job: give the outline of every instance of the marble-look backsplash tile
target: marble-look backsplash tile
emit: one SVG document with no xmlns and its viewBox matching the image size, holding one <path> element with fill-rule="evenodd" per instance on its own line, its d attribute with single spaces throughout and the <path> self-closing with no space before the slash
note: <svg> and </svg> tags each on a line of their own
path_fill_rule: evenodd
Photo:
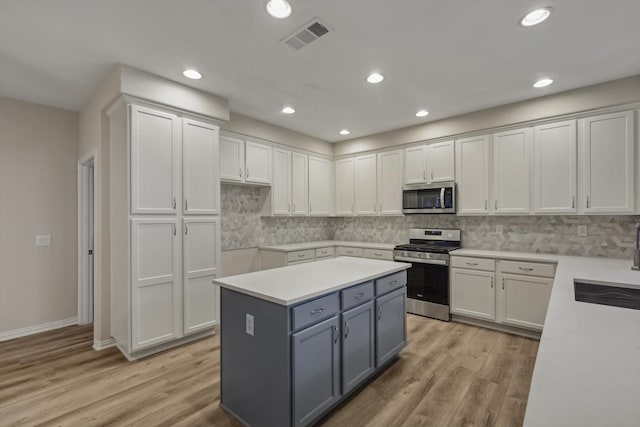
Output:
<svg viewBox="0 0 640 427">
<path fill-rule="evenodd" d="M 307 217 L 260 217 L 260 188 L 222 184 L 221 189 L 222 215 L 221 224 L 221 240 L 222 250 L 249 248 L 261 245 L 292 243 L 334 239 L 338 240 L 392 243 L 403 243 L 408 241 L 408 229 L 413 228 L 460 228 L 462 232 L 462 245 L 467 248 L 560 254 L 564 255 L 595 256 L 618 258 L 632 258 L 635 239 L 635 226 L 640 220 L 640 216 L 493 216 L 461 217 L 454 215 L 413 215 L 393 217 L 357 217 L 335 218 Z M 587 237 L 577 237 L 577 225 L 587 225 Z M 496 225 L 503 225 L 503 234 L 496 233 Z"/>
</svg>

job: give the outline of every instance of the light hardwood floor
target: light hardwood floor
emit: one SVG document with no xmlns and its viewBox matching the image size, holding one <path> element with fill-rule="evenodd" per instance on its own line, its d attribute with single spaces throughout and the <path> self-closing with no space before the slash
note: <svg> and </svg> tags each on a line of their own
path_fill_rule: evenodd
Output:
<svg viewBox="0 0 640 427">
<path fill-rule="evenodd" d="M 219 339 L 214 336 L 134 362 L 129 362 L 114 348 L 98 352 L 92 349 L 92 326 L 76 326 L 0 343 L 0 426 L 36 425 L 90 426 L 95 425 L 176 426 L 237 426 L 241 425 L 219 407 Z M 357 395 L 319 422 L 323 426 L 518 426 L 522 424 L 538 341 L 458 323 L 447 323 L 408 314 L 408 345 L 397 362 L 365 387 Z"/>
</svg>

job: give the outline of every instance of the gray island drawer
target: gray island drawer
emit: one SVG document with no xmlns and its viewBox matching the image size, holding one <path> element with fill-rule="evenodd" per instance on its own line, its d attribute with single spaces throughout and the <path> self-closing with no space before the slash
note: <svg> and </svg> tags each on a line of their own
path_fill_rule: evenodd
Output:
<svg viewBox="0 0 640 427">
<path fill-rule="evenodd" d="M 373 298 L 374 294 L 374 286 L 373 281 L 369 281 L 344 290 L 341 292 L 342 300 L 342 310 L 346 310 L 357 305 L 365 302 Z"/>
<path fill-rule="evenodd" d="M 375 280 L 376 292 L 377 296 L 385 294 L 393 290 L 401 287 L 405 285 L 407 281 L 407 276 L 406 269 L 402 271 L 398 272 Z"/>
<path fill-rule="evenodd" d="M 333 293 L 328 295 L 299 305 L 292 308 L 292 329 L 297 330 L 330 317 L 334 315 L 340 311 L 340 303 L 338 293 Z"/>
</svg>

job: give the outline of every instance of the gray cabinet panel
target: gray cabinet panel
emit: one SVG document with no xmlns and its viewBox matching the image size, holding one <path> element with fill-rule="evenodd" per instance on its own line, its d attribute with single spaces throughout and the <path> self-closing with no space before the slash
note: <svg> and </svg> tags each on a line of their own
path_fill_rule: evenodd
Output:
<svg viewBox="0 0 640 427">
<path fill-rule="evenodd" d="M 294 331 L 313 324 L 321 320 L 331 317 L 340 311 L 340 299 L 338 293 L 334 293 L 329 295 L 301 304 L 292 308 L 292 325 Z"/>
<path fill-rule="evenodd" d="M 372 299 L 374 295 L 374 290 L 373 281 L 369 281 L 359 285 L 346 289 L 341 292 L 342 300 L 342 310 L 346 310 L 350 308 Z"/>
<path fill-rule="evenodd" d="M 335 403 L 340 398 L 340 366 L 339 319 L 337 315 L 316 325 L 303 330 L 292 336 L 293 390 L 293 410 L 295 426 L 303 426 L 308 424 Z"/>
<path fill-rule="evenodd" d="M 404 286 L 407 282 L 407 276 L 406 269 L 402 271 L 398 272 L 375 280 L 376 290 L 376 295 L 379 296 L 396 289 Z"/>
<path fill-rule="evenodd" d="M 365 379 L 375 370 L 375 313 L 373 300 L 343 313 L 342 316 L 342 392 L 347 393 L 362 382 Z"/>
<path fill-rule="evenodd" d="M 406 289 L 403 288 L 396 291 L 392 292 L 377 299 L 376 313 L 377 317 L 376 338 L 376 366 L 380 366 L 395 356 L 406 344 Z"/>
</svg>

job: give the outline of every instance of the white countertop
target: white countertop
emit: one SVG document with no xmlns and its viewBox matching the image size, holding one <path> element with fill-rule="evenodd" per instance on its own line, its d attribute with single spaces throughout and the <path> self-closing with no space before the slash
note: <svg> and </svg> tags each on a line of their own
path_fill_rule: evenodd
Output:
<svg viewBox="0 0 640 427">
<path fill-rule="evenodd" d="M 451 253 L 454 255 L 558 263 L 544 327 L 536 360 L 523 427 L 567 427 L 640 426 L 640 310 L 627 309 L 575 301 L 573 278 L 628 284 L 640 288 L 640 272 L 630 270 L 631 260 L 561 256 L 555 255 L 467 249 L 462 249 Z"/>
<path fill-rule="evenodd" d="M 313 249 L 334 246 L 338 246 L 375 249 L 388 250 L 392 250 L 398 244 L 380 243 L 354 242 L 329 240 L 327 241 L 319 241 L 303 243 L 286 244 L 278 245 L 271 245 L 259 246 L 259 249 L 263 250 L 267 250 L 287 252 L 302 250 Z"/>
<path fill-rule="evenodd" d="M 349 257 L 338 257 L 314 262 L 295 265 L 216 279 L 214 282 L 222 287 L 282 305 L 288 306 L 342 289 L 365 281 L 409 268 L 412 264 L 390 261 Z"/>
</svg>

